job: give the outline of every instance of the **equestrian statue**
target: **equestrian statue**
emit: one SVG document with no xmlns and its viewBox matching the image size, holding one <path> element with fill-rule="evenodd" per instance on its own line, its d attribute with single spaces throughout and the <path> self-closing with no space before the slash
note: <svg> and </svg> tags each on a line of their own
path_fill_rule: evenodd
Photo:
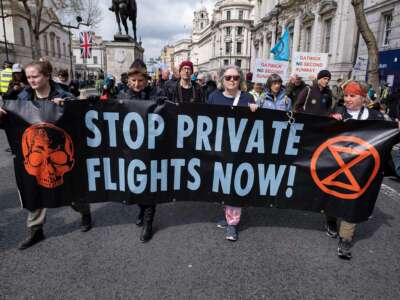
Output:
<svg viewBox="0 0 400 300">
<path fill-rule="evenodd" d="M 120 35 L 122 35 L 121 24 L 121 19 L 127 36 L 129 34 L 127 21 L 128 17 L 132 22 L 133 31 L 134 35 L 134 40 L 137 41 L 136 31 L 137 9 L 136 1 L 134 0 L 112 0 L 112 5 L 109 9 L 115 13 Z"/>
</svg>

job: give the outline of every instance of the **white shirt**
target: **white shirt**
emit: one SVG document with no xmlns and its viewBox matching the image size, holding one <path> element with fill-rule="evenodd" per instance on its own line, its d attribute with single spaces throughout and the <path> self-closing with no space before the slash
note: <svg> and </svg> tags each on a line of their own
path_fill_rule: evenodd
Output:
<svg viewBox="0 0 400 300">
<path fill-rule="evenodd" d="M 354 111 L 350 110 L 347 109 L 347 111 L 352 117 L 352 119 L 357 119 L 361 110 L 362 109 Z M 360 118 L 360 120 L 367 120 L 369 116 L 369 113 L 367 108 L 364 108 L 363 112 Z"/>
</svg>

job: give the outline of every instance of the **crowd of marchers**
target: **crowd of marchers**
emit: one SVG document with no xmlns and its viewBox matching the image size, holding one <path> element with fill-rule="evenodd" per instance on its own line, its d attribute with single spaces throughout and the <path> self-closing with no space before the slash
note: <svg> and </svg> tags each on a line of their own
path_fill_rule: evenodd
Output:
<svg viewBox="0 0 400 300">
<path fill-rule="evenodd" d="M 194 67 L 191 61 L 184 61 L 171 74 L 169 70 L 159 70 L 159 75 L 155 78 L 149 76 L 146 65 L 142 60 L 137 59 L 130 66 L 126 73 L 122 74 L 118 85 L 113 75 L 99 76 L 95 84 L 99 95 L 97 101 L 131 100 L 150 100 L 159 102 L 168 101 L 179 103 L 201 103 L 213 105 L 238 106 L 248 107 L 251 112 L 261 109 L 269 109 L 299 112 L 330 117 L 342 121 L 349 119 L 399 121 L 400 90 L 390 93 L 387 84 L 383 87 L 378 96 L 372 87 L 363 82 L 340 79 L 330 88 L 331 74 L 328 70 L 321 70 L 308 85 L 299 75 L 292 74 L 288 82 L 284 83 L 282 78 L 276 74 L 272 74 L 265 83 L 252 83 L 252 73 L 244 74 L 238 66 L 232 65 L 223 67 L 218 74 L 211 74 L 194 72 Z M 19 64 L 5 63 L 0 75 L 0 91 L 3 99 L 17 99 L 23 101 L 31 101 L 38 107 L 45 101 L 50 101 L 57 105 L 61 105 L 66 101 L 79 97 L 79 87 L 75 81 L 68 81 L 68 72 L 61 70 L 54 77 L 51 64 L 46 61 L 36 61 L 23 67 Z M 337 254 L 340 258 L 350 259 L 356 225 L 345 220 L 338 220 L 334 217 L 326 215 L 326 234 L 332 238 L 339 238 Z M 28 212 L 27 223 L 30 235 L 18 246 L 21 250 L 31 247 L 45 238 L 43 231 L 46 215 L 46 208 Z M 225 229 L 225 239 L 237 242 L 239 235 L 238 230 L 243 208 L 231 206 L 224 206 L 224 218 L 217 222 L 217 227 Z M 156 210 L 156 205 L 139 205 L 140 209 L 136 224 L 142 227 L 140 240 L 147 243 L 153 236 L 152 225 Z M 81 230 L 85 232 L 90 230 L 93 224 L 89 204 L 75 204 L 71 206 L 82 215 Z M 399 155 L 394 155 L 394 170 L 400 170 Z M 0 122 L 7 117 L 7 111 L 0 107 Z"/>
</svg>

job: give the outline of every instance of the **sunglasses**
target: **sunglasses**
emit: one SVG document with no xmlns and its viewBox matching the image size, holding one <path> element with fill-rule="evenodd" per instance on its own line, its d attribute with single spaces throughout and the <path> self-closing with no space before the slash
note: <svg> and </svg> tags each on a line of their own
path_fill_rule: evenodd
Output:
<svg viewBox="0 0 400 300">
<path fill-rule="evenodd" d="M 231 81 L 233 79 L 234 81 L 238 81 L 240 80 L 240 76 L 238 75 L 233 76 L 229 75 L 225 76 L 224 75 L 224 79 L 227 81 Z"/>
</svg>

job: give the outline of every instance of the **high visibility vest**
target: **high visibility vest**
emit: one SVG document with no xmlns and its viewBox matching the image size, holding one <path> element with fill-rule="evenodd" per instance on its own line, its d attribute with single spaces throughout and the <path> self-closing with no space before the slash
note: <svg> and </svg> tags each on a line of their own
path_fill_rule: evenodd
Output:
<svg viewBox="0 0 400 300">
<path fill-rule="evenodd" d="M 11 68 L 7 68 L 0 72 L 0 93 L 6 93 L 8 90 L 9 84 L 12 78 L 12 70 Z"/>
</svg>

